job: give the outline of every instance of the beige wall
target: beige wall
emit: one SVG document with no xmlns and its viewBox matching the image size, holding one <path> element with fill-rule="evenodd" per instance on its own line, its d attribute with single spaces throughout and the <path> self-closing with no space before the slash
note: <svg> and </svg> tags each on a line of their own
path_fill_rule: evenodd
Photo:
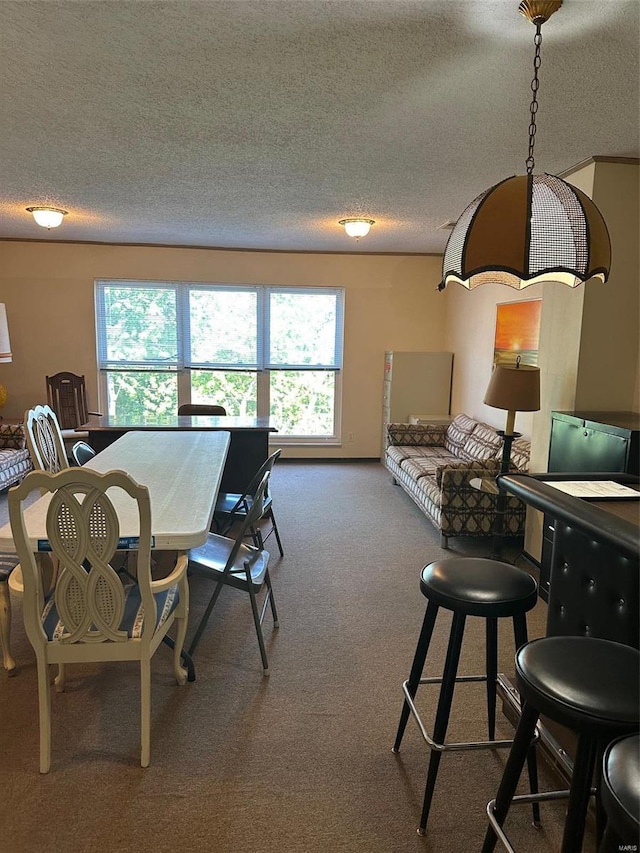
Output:
<svg viewBox="0 0 640 853">
<path fill-rule="evenodd" d="M 640 196 L 640 169 L 633 164 L 596 163 L 592 196 L 608 225 L 612 243 L 612 263 L 610 279 L 605 286 L 587 285 L 582 324 L 579 367 L 576 388 L 576 409 L 608 411 L 632 409 L 632 401 L 637 401 L 640 352 L 638 337 L 638 324 L 640 316 Z"/>
<path fill-rule="evenodd" d="M 342 430 L 344 437 L 353 432 L 353 441 L 338 447 L 290 449 L 286 455 L 372 457 L 379 456 L 384 353 L 387 349 L 444 350 L 446 298 L 435 291 L 442 267 L 440 257 L 274 253 L 9 241 L 0 243 L 0 301 L 6 303 L 14 362 L 0 365 L 0 382 L 8 388 L 9 400 L 2 414 L 16 418 L 34 404 L 46 401 L 44 376 L 64 369 L 86 375 L 91 406 L 97 403 L 97 377 L 94 317 L 94 280 L 98 278 L 201 281 L 258 284 L 343 286 L 346 290 Z"/>
<path fill-rule="evenodd" d="M 498 303 L 542 298 L 542 285 L 534 285 L 521 292 L 498 285 L 488 285 L 468 291 L 461 286 L 449 285 L 447 289 L 447 348 L 454 352 L 454 370 L 452 404 L 452 413 L 464 412 L 498 428 L 504 430 L 507 412 L 484 405 L 483 400 L 492 372 L 496 315 L 496 307 Z M 532 414 L 521 412 L 516 415 L 515 429 L 530 439 L 532 431 Z"/>
<path fill-rule="evenodd" d="M 598 162 L 573 173 L 568 179 L 593 197 L 608 221 L 613 247 L 612 274 L 606 286 L 593 282 L 573 290 L 555 285 L 532 286 L 521 293 L 495 285 L 468 291 L 455 285 L 436 293 L 441 267 L 440 257 L 247 252 L 38 242 L 0 242 L 0 301 L 6 302 L 14 361 L 0 366 L 0 381 L 10 391 L 4 416 L 15 417 L 45 397 L 45 374 L 67 369 L 87 376 L 91 404 L 97 400 L 94 312 L 94 279 L 117 278 L 273 284 L 345 286 L 346 293 L 344 393 L 342 434 L 353 433 L 353 441 L 337 447 L 290 450 L 287 455 L 373 457 L 379 455 L 384 352 L 389 349 L 454 351 L 453 413 L 464 411 L 502 429 L 506 414 L 482 403 L 491 372 L 496 306 L 499 302 L 536 298 L 543 299 L 540 342 L 541 412 L 517 414 L 516 429 L 532 439 L 532 470 L 546 468 L 550 415 L 552 409 L 593 408 L 638 410 L 639 349 L 638 165 Z"/>
</svg>

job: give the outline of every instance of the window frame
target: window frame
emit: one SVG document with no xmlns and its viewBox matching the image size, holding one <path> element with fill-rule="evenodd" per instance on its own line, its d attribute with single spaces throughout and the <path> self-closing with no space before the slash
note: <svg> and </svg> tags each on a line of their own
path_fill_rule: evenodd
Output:
<svg viewBox="0 0 640 853">
<path fill-rule="evenodd" d="M 343 287 L 327 286 L 291 286 L 119 279 L 107 278 L 95 280 L 96 348 L 100 405 L 106 407 L 108 397 L 107 378 L 110 372 L 147 372 L 176 374 L 178 405 L 191 402 L 192 373 L 198 370 L 230 372 L 234 370 L 255 372 L 257 385 L 257 417 L 270 417 L 270 373 L 282 371 L 330 371 L 334 373 L 333 427 L 331 435 L 287 435 L 275 434 L 274 439 L 279 444 L 302 445 L 341 444 L 343 351 L 345 294 Z M 134 362 L 107 358 L 106 314 L 104 296 L 108 287 L 173 290 L 176 295 L 176 338 L 177 352 L 169 368 L 166 361 Z M 190 294 L 194 291 L 251 291 L 256 293 L 256 323 L 257 327 L 256 360 L 249 363 L 196 362 L 191 356 Z M 335 335 L 332 364 L 271 364 L 269 358 L 271 306 L 270 295 L 283 293 L 330 295 L 335 298 Z"/>
</svg>

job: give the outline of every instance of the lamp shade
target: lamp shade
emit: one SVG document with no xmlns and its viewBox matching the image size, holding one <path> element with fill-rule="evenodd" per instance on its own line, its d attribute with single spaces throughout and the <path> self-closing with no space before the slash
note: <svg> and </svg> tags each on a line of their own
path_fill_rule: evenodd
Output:
<svg viewBox="0 0 640 853">
<path fill-rule="evenodd" d="M 452 281 L 470 289 L 483 284 L 504 284 L 519 289 L 541 282 L 555 282 L 574 287 L 594 277 L 606 281 L 609 275 L 611 256 L 610 238 L 603 217 L 594 203 L 586 194 L 557 177 L 546 174 L 527 174 L 506 179 L 482 193 L 463 212 L 449 237 L 444 256 L 441 290 Z"/>
<path fill-rule="evenodd" d="M 484 403 L 493 407 L 509 411 L 537 411 L 540 407 L 540 371 L 538 367 L 516 364 L 511 365 L 497 364 L 494 368 L 484 399 Z"/>
<path fill-rule="evenodd" d="M 8 362 L 12 362 L 12 357 L 6 311 L 6 307 L 4 303 L 0 303 L 0 362 L 4 363 Z"/>
</svg>

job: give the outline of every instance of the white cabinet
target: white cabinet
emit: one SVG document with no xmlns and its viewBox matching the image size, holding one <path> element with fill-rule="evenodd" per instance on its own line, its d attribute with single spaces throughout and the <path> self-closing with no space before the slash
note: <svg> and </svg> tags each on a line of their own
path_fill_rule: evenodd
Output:
<svg viewBox="0 0 640 853">
<path fill-rule="evenodd" d="M 395 422 L 408 423 L 412 413 L 427 413 L 436 416 L 446 416 L 450 412 L 453 354 L 448 352 L 413 352 L 391 351 L 385 353 L 384 387 L 383 392 L 383 423 Z"/>
</svg>

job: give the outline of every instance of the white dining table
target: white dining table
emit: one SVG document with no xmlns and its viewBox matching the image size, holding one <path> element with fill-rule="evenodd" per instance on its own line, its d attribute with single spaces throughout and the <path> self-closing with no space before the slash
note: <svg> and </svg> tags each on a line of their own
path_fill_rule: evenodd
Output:
<svg viewBox="0 0 640 853">
<path fill-rule="evenodd" d="M 184 431 L 128 432 L 94 457 L 86 466 L 102 473 L 112 470 L 123 470 L 140 484 L 148 487 L 150 496 L 153 549 L 185 551 L 203 544 L 209 532 L 230 441 L 230 432 L 209 432 L 191 430 Z M 39 498 L 24 510 L 27 533 L 35 551 L 39 542 L 46 543 L 46 517 L 51 494 Z M 119 519 L 121 539 L 135 541 L 139 533 L 137 509 L 134 501 L 117 490 L 111 497 Z M 0 551 L 15 553 L 10 523 L 0 528 Z"/>
</svg>

